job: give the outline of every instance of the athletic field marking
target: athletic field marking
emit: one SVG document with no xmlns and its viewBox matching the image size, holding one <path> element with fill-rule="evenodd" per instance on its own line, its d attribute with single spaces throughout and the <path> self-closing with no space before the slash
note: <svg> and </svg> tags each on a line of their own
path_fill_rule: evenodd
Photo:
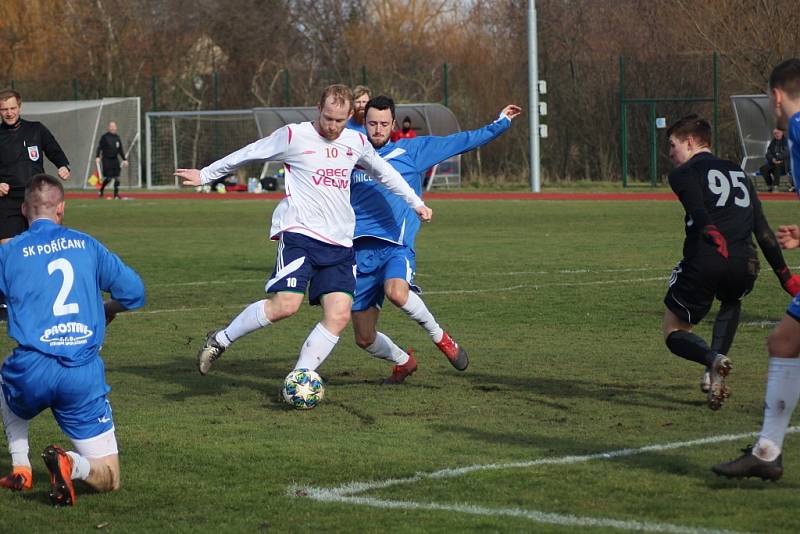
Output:
<svg viewBox="0 0 800 534">
<path fill-rule="evenodd" d="M 585 455 L 575 455 L 499 464 L 480 464 L 457 468 L 449 468 L 431 472 L 420 472 L 410 477 L 363 482 L 351 482 L 332 488 L 308 486 L 290 486 L 287 491 L 290 496 L 303 497 L 322 502 L 334 502 L 388 509 L 419 509 L 457 512 L 486 516 L 508 516 L 526 518 L 536 522 L 568 526 L 595 527 L 607 527 L 625 530 L 692 534 L 733 532 L 729 531 L 689 527 L 664 523 L 654 523 L 642 521 L 619 520 L 611 518 L 584 517 L 567 514 L 558 514 L 514 508 L 491 508 L 467 504 L 446 504 L 371 498 L 356 495 L 393 486 L 414 484 L 421 481 L 446 479 L 460 477 L 474 472 L 530 468 L 545 465 L 568 465 L 597 460 L 604 460 L 702 445 L 740 440 L 757 436 L 758 432 L 722 435 L 687 441 L 652 445 Z M 800 432 L 800 426 L 787 428 L 787 433 Z"/>
<path fill-rule="evenodd" d="M 564 274 L 597 274 L 604 273 L 608 274 L 632 272 L 648 272 L 652 271 L 663 272 L 671 272 L 672 268 L 650 267 L 638 268 L 602 269 L 579 268 L 551 271 L 522 271 L 500 272 L 484 272 L 480 275 L 505 276 L 543 275 Z M 207 285 L 217 285 L 231 283 L 267 282 L 267 277 L 266 270 L 264 277 L 258 278 L 234 279 L 225 279 L 201 281 L 177 282 L 170 282 L 153 284 L 149 284 L 148 287 L 173 287 Z M 426 277 L 432 275 L 420 274 L 415 274 L 415 277 Z"/>
<path fill-rule="evenodd" d="M 778 324 L 779 321 L 773 320 L 764 320 L 760 321 L 753 321 L 741 323 L 741 326 L 751 326 L 761 328 L 771 328 Z"/>
<path fill-rule="evenodd" d="M 611 280 L 584 282 L 571 282 L 547 284 L 521 284 L 512 286 L 496 288 L 466 289 L 427 291 L 422 292 L 425 295 L 447 295 L 504 292 L 508 292 L 526 288 L 537 289 L 552 287 L 566 287 L 600 285 L 605 285 L 623 283 L 630 283 L 656 281 L 663 281 L 669 278 L 665 276 L 660 277 L 619 280 Z M 144 315 L 216 309 L 241 308 L 244 304 L 239 305 L 210 306 L 198 307 L 188 307 L 154 310 L 134 311 L 125 315 Z"/>
</svg>

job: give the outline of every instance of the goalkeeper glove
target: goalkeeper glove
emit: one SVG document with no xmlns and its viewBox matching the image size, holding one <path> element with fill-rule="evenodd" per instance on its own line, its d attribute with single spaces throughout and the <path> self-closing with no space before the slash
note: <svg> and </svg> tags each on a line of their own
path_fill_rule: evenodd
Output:
<svg viewBox="0 0 800 534">
<path fill-rule="evenodd" d="M 702 238 L 710 244 L 715 245 L 718 253 L 726 259 L 727 259 L 729 255 L 728 253 L 727 242 L 724 236 L 714 224 L 707 224 L 702 231 Z"/>
<path fill-rule="evenodd" d="M 776 272 L 780 282 L 785 291 L 794 297 L 800 293 L 800 276 L 796 274 L 792 274 L 788 267 L 784 267 L 780 271 Z"/>
</svg>

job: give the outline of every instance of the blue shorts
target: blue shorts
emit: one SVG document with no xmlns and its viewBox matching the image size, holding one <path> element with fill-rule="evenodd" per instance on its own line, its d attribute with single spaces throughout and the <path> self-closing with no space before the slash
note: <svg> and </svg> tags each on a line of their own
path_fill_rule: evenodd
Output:
<svg viewBox="0 0 800 534">
<path fill-rule="evenodd" d="M 370 239 L 361 239 L 356 241 L 355 248 L 357 267 L 356 290 L 352 310 L 357 312 L 366 310 L 371 307 L 381 308 L 385 297 L 384 286 L 385 281 L 392 278 L 405 280 L 414 291 L 419 292 L 419 288 L 412 283 L 416 267 L 414 251 L 408 247 L 394 244 L 382 240 Z"/>
<path fill-rule="evenodd" d="M 329 293 L 342 292 L 352 296 L 355 291 L 356 266 L 353 248 L 327 244 L 304 235 L 290 232 L 283 232 L 279 242 L 275 269 L 265 286 L 265 292 L 270 293 L 285 291 L 304 293 L 309 285 L 309 302 L 313 305 L 318 305 L 322 296 Z"/>
<path fill-rule="evenodd" d="M 3 394 L 10 410 L 22 419 L 30 420 L 47 408 L 51 409 L 60 428 L 71 438 L 81 440 L 93 438 L 114 428 L 110 404 L 106 397 L 111 388 L 105 382 L 104 364 L 100 356 L 90 359 L 85 365 L 70 367 L 62 366 L 58 360 L 35 351 L 29 351 L 17 348 L 4 362 L 1 369 Z"/>
<path fill-rule="evenodd" d="M 800 321 L 800 295 L 793 298 L 788 307 L 786 313 L 791 316 L 798 321 Z"/>
</svg>

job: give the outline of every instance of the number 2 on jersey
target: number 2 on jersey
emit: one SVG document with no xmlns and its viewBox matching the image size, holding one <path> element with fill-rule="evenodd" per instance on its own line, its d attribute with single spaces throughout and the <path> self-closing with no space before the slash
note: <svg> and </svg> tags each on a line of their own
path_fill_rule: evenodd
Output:
<svg viewBox="0 0 800 534">
<path fill-rule="evenodd" d="M 66 303 L 66 300 L 72 288 L 74 280 L 74 273 L 73 268 L 70 262 L 62 257 L 53 261 L 48 264 L 48 274 L 52 275 L 57 270 L 61 271 L 63 276 L 63 283 L 53 305 L 53 312 L 54 316 L 61 316 L 69 314 L 74 314 L 79 312 L 79 305 L 76 303 Z"/>
<path fill-rule="evenodd" d="M 741 182 L 746 179 L 745 173 L 738 171 L 730 171 L 730 179 L 722 172 L 716 169 L 711 169 L 708 173 L 708 188 L 714 195 L 719 195 L 716 206 L 721 207 L 725 205 L 731 193 L 731 188 L 741 190 L 743 196 L 739 197 L 734 190 L 734 203 L 738 206 L 747 208 L 750 204 L 750 198 L 746 183 Z"/>
</svg>

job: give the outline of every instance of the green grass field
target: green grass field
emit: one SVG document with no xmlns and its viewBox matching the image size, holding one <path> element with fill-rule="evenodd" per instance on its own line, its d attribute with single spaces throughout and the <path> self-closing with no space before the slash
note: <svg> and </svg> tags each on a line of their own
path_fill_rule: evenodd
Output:
<svg viewBox="0 0 800 534">
<path fill-rule="evenodd" d="M 239 340 L 204 378 L 195 369 L 195 355 L 207 331 L 224 325 L 247 304 L 263 297 L 263 285 L 274 264 L 275 245 L 266 238 L 273 201 L 109 201 L 71 200 L 66 223 L 96 236 L 142 274 L 149 292 L 144 310 L 120 316 L 110 327 L 104 350 L 123 469 L 123 490 L 114 494 L 92 494 L 79 487 L 75 509 L 53 509 L 47 504 L 48 475 L 37 453 L 50 442 L 68 444 L 47 412 L 30 425 L 35 489 L 25 494 L 0 493 L 0 529 L 24 532 L 121 531 L 219 532 L 304 531 L 343 532 L 571 532 L 585 527 L 601 533 L 635 529 L 669 532 L 797 532 L 800 479 L 800 440 L 795 433 L 786 437 L 785 476 L 778 484 L 717 478 L 708 467 L 733 457 L 754 438 L 720 438 L 760 430 L 767 363 L 765 344 L 770 322 L 781 318 L 788 300 L 767 267 L 746 305 L 733 351 L 732 396 L 719 413 L 708 410 L 698 386 L 702 368 L 668 354 L 659 334 L 666 279 L 679 256 L 683 233 L 681 208 L 677 202 L 432 201 L 435 222 L 425 227 L 418 242 L 418 283 L 427 291 L 423 296 L 444 327 L 468 350 L 472 363 L 464 374 L 454 370 L 419 327 L 389 305 L 379 327 L 399 344 L 416 348 L 420 369 L 400 387 L 380 386 L 391 367 L 355 347 L 350 327 L 320 371 L 327 382 L 326 400 L 312 412 L 294 411 L 278 400 L 279 388 L 321 310 L 305 306 L 298 315 Z M 766 202 L 772 224 L 800 221 L 795 202 Z M 5 470 L 11 461 L 3 445 L 0 462 Z M 654 445 L 650 450 L 590 456 Z M 787 254 L 790 266 L 800 265 L 800 254 Z M 697 330 L 708 337 L 709 322 Z"/>
</svg>

